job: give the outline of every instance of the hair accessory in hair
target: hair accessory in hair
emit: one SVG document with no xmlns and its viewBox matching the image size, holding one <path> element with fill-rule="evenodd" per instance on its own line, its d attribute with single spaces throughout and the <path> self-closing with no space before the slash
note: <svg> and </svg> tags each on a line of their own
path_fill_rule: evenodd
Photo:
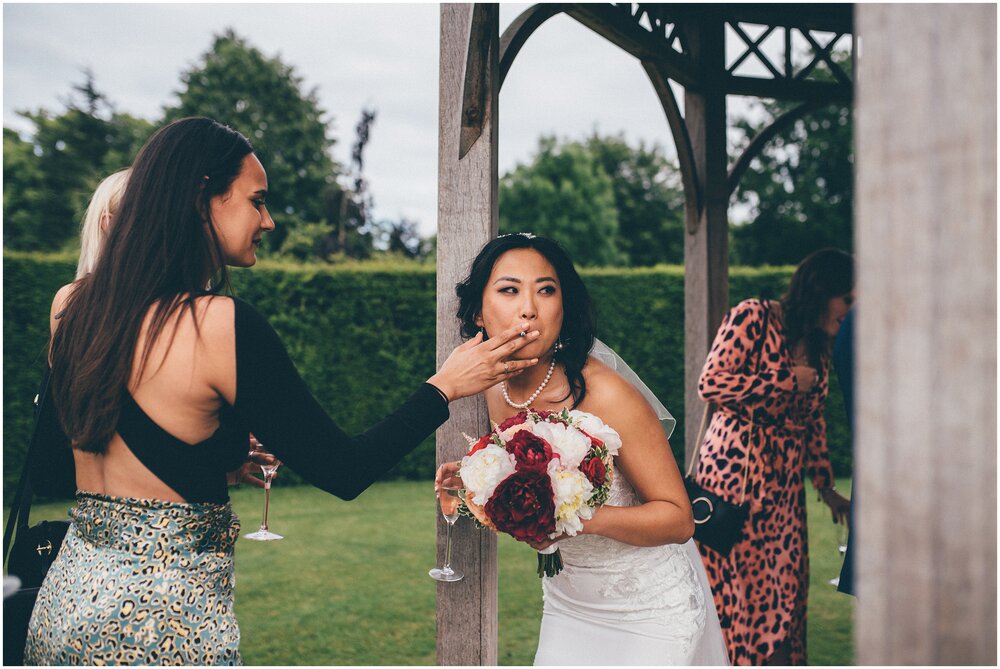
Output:
<svg viewBox="0 0 1000 669">
<path fill-rule="evenodd" d="M 533 239 L 537 236 L 529 232 L 517 232 L 515 233 L 506 233 L 498 236 L 500 238 L 514 236 L 522 236 L 528 239 Z"/>
</svg>

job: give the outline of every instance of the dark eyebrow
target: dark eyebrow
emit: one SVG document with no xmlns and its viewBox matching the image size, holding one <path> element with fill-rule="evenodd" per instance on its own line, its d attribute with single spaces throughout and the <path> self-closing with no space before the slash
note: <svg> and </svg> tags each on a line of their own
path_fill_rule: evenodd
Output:
<svg viewBox="0 0 1000 669">
<path fill-rule="evenodd" d="M 266 198 L 269 192 L 265 189 L 260 189 L 251 194 L 259 197 Z"/>
<path fill-rule="evenodd" d="M 520 284 L 521 280 L 517 278 L 504 276 L 505 277 L 500 277 L 494 281 L 494 284 L 503 281 L 508 281 Z M 558 283 L 555 278 L 549 277 L 541 277 L 536 279 L 536 283 L 551 282 Z"/>
</svg>

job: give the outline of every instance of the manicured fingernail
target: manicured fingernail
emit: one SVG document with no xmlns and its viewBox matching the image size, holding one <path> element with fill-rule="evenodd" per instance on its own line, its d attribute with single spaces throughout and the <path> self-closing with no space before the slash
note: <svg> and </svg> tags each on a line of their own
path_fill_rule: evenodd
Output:
<svg viewBox="0 0 1000 669">
<path fill-rule="evenodd" d="M 528 336 L 532 338 L 536 338 L 536 337 L 540 336 L 540 331 L 536 330 L 532 332 L 528 335 Z"/>
</svg>

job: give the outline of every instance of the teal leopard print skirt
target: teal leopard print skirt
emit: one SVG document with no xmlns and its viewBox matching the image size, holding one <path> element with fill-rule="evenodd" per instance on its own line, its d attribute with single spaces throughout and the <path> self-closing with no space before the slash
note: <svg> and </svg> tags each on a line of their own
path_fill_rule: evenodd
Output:
<svg viewBox="0 0 1000 669">
<path fill-rule="evenodd" d="M 71 524 L 61 549 L 40 590 L 29 627 L 25 656 L 27 665 L 233 665 L 242 664 L 239 652 L 240 632 L 233 609 L 234 568 L 233 549 L 240 525 L 229 504 L 189 504 L 78 493 L 76 506 L 70 510 Z"/>
</svg>

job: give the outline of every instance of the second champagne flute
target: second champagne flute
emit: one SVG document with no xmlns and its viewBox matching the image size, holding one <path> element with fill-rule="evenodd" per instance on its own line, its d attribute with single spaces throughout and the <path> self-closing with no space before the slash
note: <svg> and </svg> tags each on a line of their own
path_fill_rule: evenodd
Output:
<svg viewBox="0 0 1000 669">
<path fill-rule="evenodd" d="M 275 475 L 277 470 L 281 463 L 271 455 L 271 460 L 265 464 L 260 465 L 264 479 L 265 498 L 262 521 L 260 529 L 256 532 L 244 536 L 245 539 L 260 541 L 264 541 L 279 540 L 285 537 L 269 530 L 268 524 L 269 497 L 271 486 L 271 482 Z M 250 453 L 250 457 L 263 452 L 263 447 L 260 443 L 255 441 L 254 449 Z"/>
<path fill-rule="evenodd" d="M 452 534 L 452 529 L 459 516 L 458 510 L 461 500 L 461 479 L 453 478 L 444 482 L 441 486 L 438 495 L 441 512 L 447 524 L 447 531 L 445 563 L 443 567 L 435 567 L 429 571 L 429 575 L 436 580 L 446 582 L 458 581 L 464 578 L 464 572 L 454 570 L 451 566 Z"/>
</svg>

